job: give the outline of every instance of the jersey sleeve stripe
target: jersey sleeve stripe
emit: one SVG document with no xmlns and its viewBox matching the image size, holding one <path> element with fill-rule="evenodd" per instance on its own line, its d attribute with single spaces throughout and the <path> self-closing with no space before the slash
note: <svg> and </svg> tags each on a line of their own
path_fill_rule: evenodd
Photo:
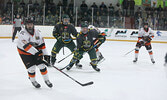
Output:
<svg viewBox="0 0 167 100">
<path fill-rule="evenodd" d="M 28 51 L 32 46 L 33 45 L 29 44 L 23 49 L 26 51 Z"/>
</svg>

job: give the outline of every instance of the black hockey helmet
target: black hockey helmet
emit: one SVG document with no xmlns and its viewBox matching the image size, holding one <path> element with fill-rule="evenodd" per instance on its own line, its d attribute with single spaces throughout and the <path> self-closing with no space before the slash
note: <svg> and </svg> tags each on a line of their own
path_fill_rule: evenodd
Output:
<svg viewBox="0 0 167 100">
<path fill-rule="evenodd" d="M 87 22 L 83 22 L 82 24 L 81 22 L 81 28 L 86 27 L 88 27 L 88 23 Z"/>
<path fill-rule="evenodd" d="M 87 34 L 88 30 L 88 24 L 84 22 L 82 23 L 81 24 L 81 31 L 83 34 Z"/>
<path fill-rule="evenodd" d="M 25 24 L 29 23 L 33 23 L 34 25 L 34 18 L 32 17 L 29 17 L 25 18 Z"/>
<path fill-rule="evenodd" d="M 143 26 L 148 25 L 148 24 L 149 23 L 145 22 L 144 21 Z"/>
<path fill-rule="evenodd" d="M 62 21 L 64 25 L 66 25 L 70 22 L 70 18 L 69 17 L 67 14 L 64 14 L 62 17 Z"/>
</svg>

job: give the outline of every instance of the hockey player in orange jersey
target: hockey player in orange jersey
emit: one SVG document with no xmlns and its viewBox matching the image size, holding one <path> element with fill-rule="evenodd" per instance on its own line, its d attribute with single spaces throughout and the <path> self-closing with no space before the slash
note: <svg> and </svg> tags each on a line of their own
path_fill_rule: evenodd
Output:
<svg viewBox="0 0 167 100">
<path fill-rule="evenodd" d="M 42 86 L 36 81 L 35 77 L 36 69 L 37 66 L 39 68 L 45 82 L 47 86 L 51 88 L 53 86 L 51 82 L 49 80 L 48 75 L 47 68 L 43 59 L 44 58 L 49 64 L 50 60 L 50 55 L 49 57 L 46 49 L 45 44 L 45 43 L 42 36 L 40 35 L 40 31 L 34 28 L 34 21 L 32 17 L 27 17 L 25 21 L 25 29 L 22 29 L 18 35 L 18 39 L 17 46 L 19 54 L 28 72 L 29 78 L 33 86 L 37 88 L 39 88 Z"/>
<path fill-rule="evenodd" d="M 139 31 L 138 39 L 135 50 L 135 60 L 134 58 L 133 62 L 137 62 L 138 58 L 139 50 L 142 46 L 145 46 L 150 56 L 151 60 L 151 61 L 154 65 L 155 62 L 153 56 L 152 48 L 151 43 L 151 41 L 154 37 L 154 32 L 148 25 L 148 23 L 144 23 L 143 25 L 143 29 L 142 27 Z"/>
</svg>

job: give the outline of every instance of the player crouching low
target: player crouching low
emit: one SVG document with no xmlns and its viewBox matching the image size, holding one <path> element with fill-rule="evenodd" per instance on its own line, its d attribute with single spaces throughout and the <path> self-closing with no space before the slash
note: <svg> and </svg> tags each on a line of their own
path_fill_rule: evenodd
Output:
<svg viewBox="0 0 167 100">
<path fill-rule="evenodd" d="M 154 33 L 152 29 L 148 27 L 148 23 L 144 23 L 143 27 L 144 25 L 144 28 L 142 28 L 139 30 L 139 34 L 138 39 L 135 50 L 135 60 L 133 60 L 133 62 L 137 62 L 138 58 L 139 50 L 142 46 L 145 46 L 150 56 L 151 60 L 151 61 L 154 65 L 155 62 L 153 58 L 153 54 L 152 50 L 151 41 L 154 36 Z"/>
<path fill-rule="evenodd" d="M 105 41 L 101 40 L 101 34 L 94 29 L 92 30 L 88 30 L 88 26 L 87 23 L 82 23 L 81 26 L 81 31 L 79 35 L 77 37 L 77 48 L 76 52 L 75 52 L 73 57 L 71 61 L 70 62 L 69 67 L 68 65 L 67 70 L 70 70 L 72 67 L 76 62 L 77 61 L 81 59 L 82 59 L 83 55 L 83 54 L 87 52 L 89 55 L 91 61 L 90 63 L 94 70 L 98 71 L 99 73 L 100 69 L 98 68 L 97 67 L 97 58 L 95 48 L 97 45 L 94 45 L 94 41 L 93 38 L 97 39 L 98 40 L 100 41 L 97 43 L 101 43 L 99 45 L 100 45 Z"/>
<path fill-rule="evenodd" d="M 27 69 L 30 81 L 31 81 L 33 86 L 37 88 L 40 88 L 41 86 L 36 80 L 35 78 L 36 66 L 39 68 L 45 82 L 47 86 L 51 88 L 53 86 L 51 82 L 49 80 L 48 75 L 47 68 L 43 59 L 43 57 L 48 62 L 50 62 L 50 56 L 46 56 L 48 55 L 45 45 L 45 43 L 41 35 L 39 30 L 34 29 L 34 21 L 32 17 L 27 17 L 25 21 L 25 29 L 22 29 L 18 35 L 18 41 L 17 46 L 19 54 L 23 62 Z"/>
</svg>

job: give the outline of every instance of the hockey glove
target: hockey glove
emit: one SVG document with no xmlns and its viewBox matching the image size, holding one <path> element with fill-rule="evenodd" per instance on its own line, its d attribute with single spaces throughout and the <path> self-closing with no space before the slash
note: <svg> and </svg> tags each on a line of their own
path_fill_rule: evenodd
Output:
<svg viewBox="0 0 167 100">
<path fill-rule="evenodd" d="M 151 42 L 152 38 L 149 36 L 145 36 L 147 37 L 143 37 L 143 38 L 147 43 Z"/>
<path fill-rule="evenodd" d="M 44 55 L 44 60 L 47 61 L 47 62 L 50 66 L 50 55 Z"/>
<path fill-rule="evenodd" d="M 142 39 L 140 39 L 139 42 L 141 46 L 144 46 L 144 40 Z"/>
</svg>

